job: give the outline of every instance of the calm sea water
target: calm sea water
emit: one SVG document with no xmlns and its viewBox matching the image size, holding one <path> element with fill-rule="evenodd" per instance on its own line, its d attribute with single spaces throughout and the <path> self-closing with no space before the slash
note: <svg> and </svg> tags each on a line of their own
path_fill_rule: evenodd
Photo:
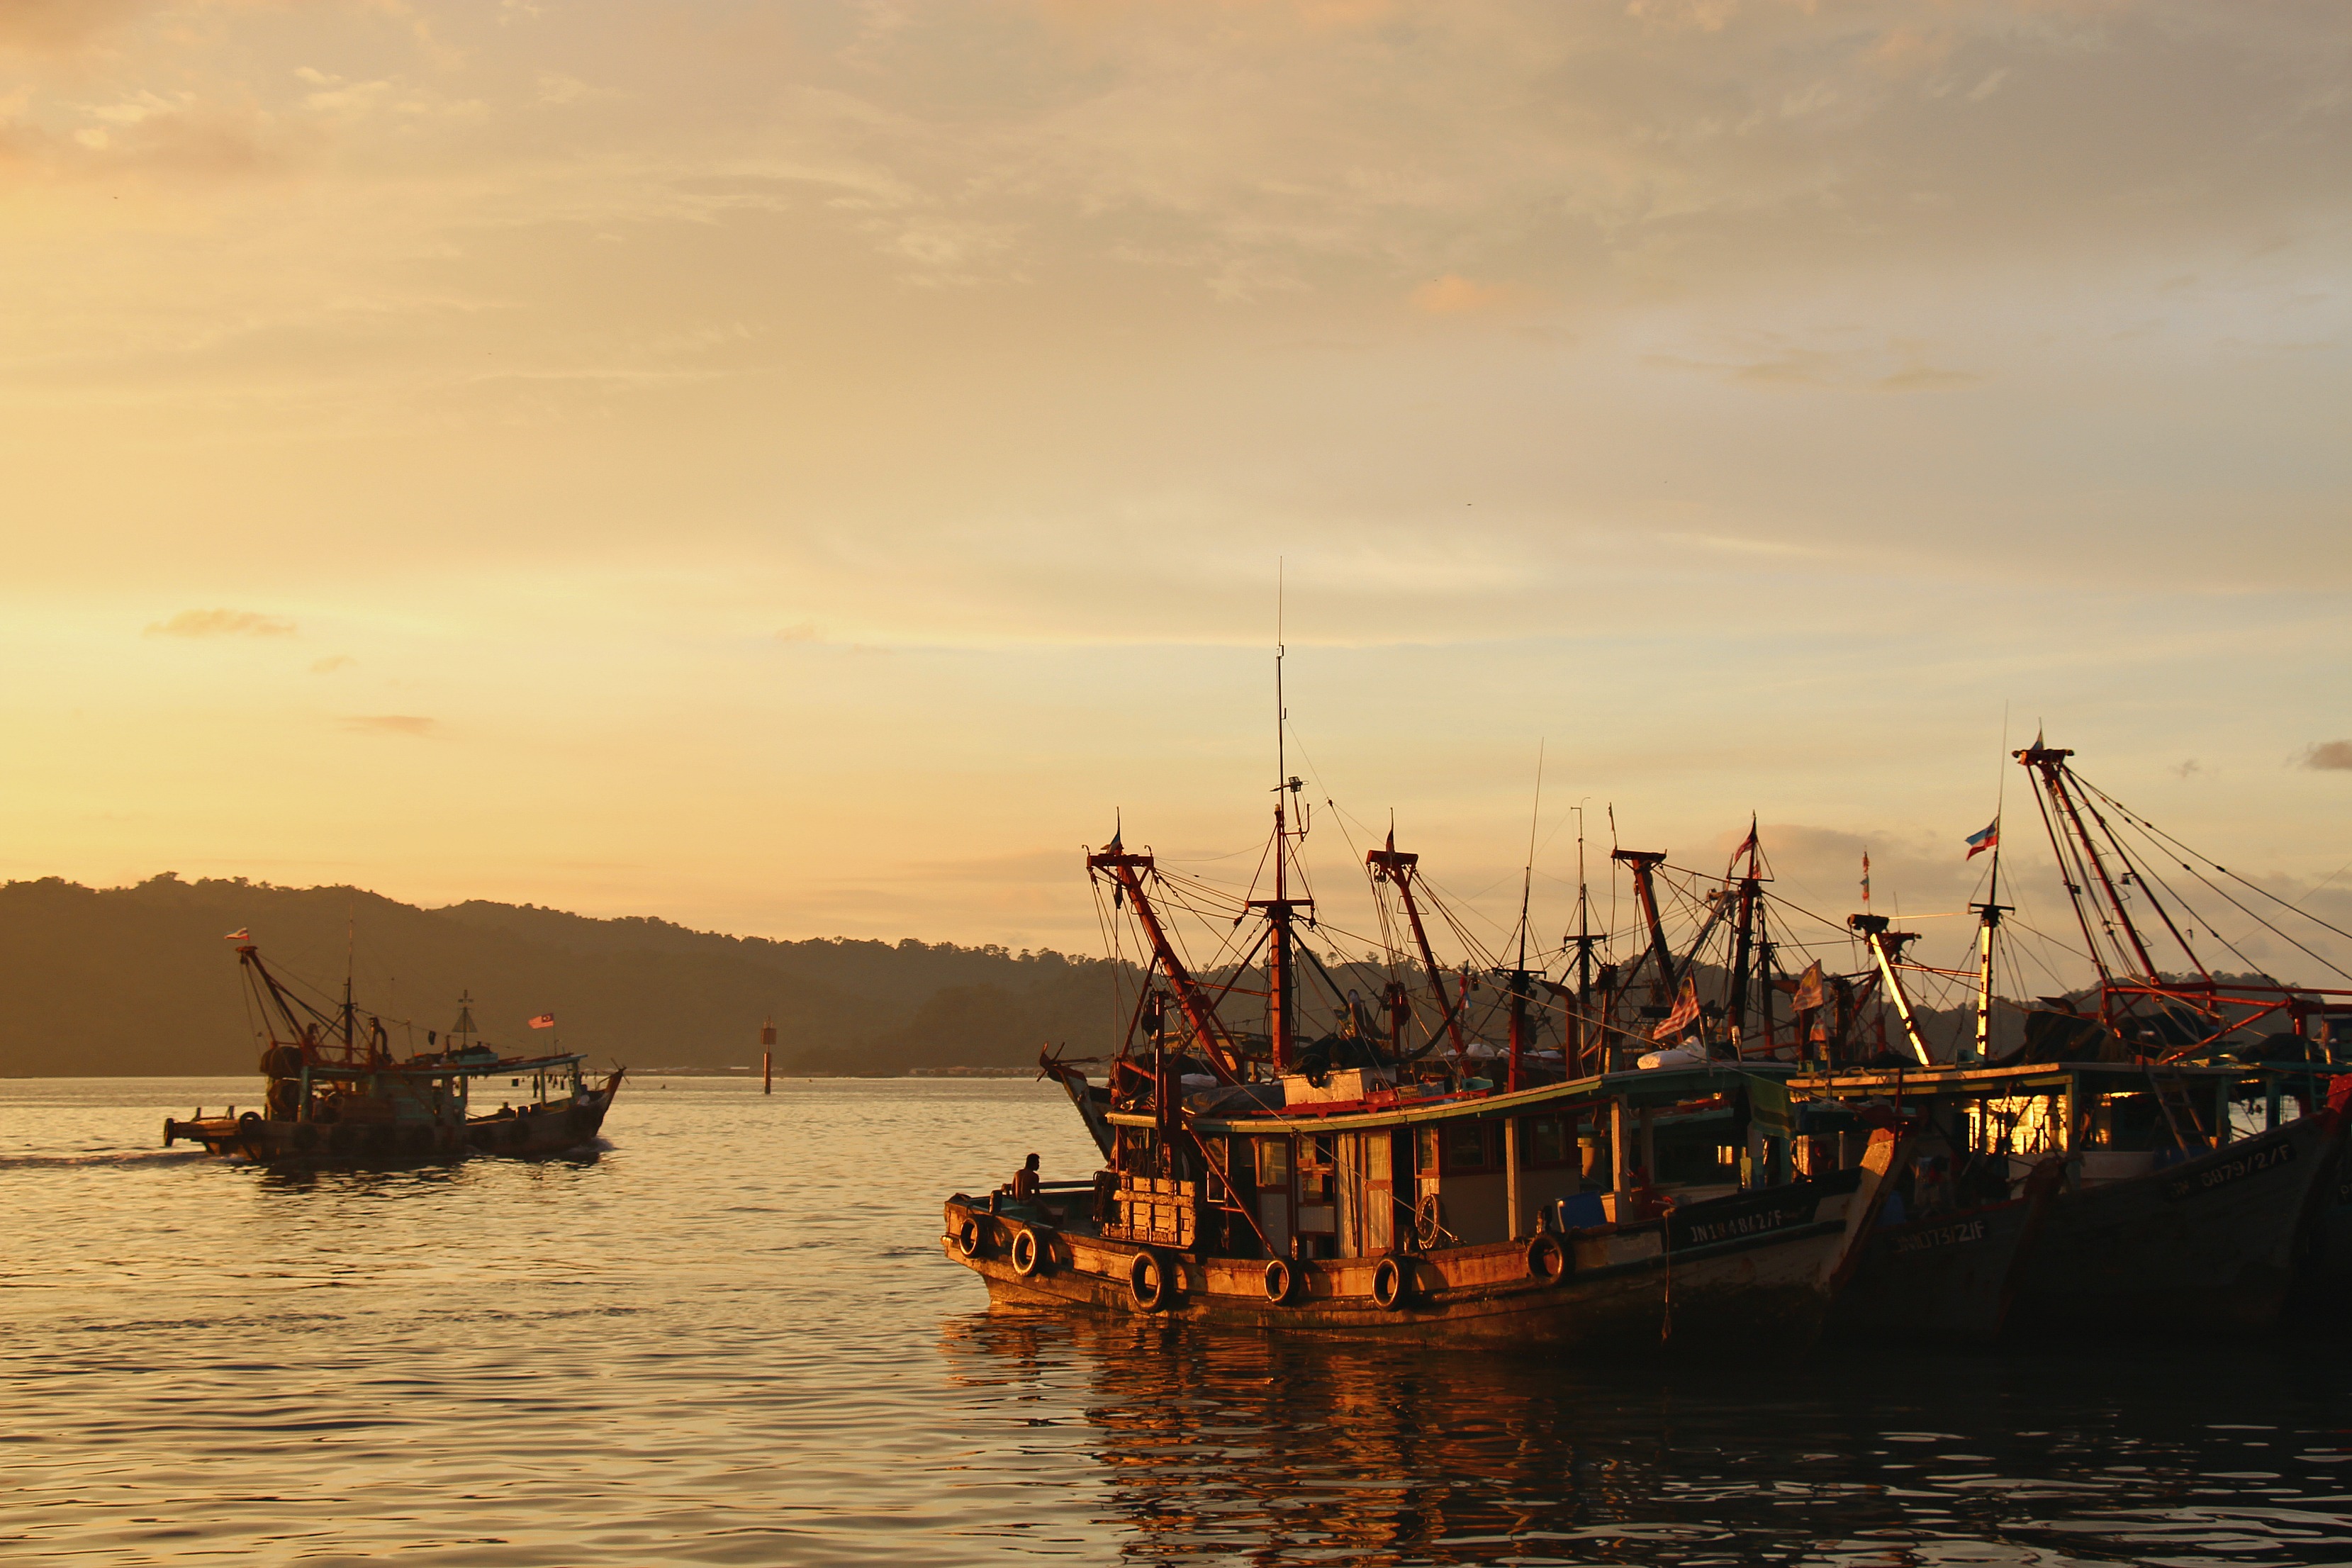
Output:
<svg viewBox="0 0 2352 1568">
<path fill-rule="evenodd" d="M 1092 1149 L 1050 1085 L 885 1082 L 635 1081 L 623 1093 L 594 1159 L 382 1173 L 275 1176 L 154 1147 L 162 1118 L 254 1097 L 254 1079 L 0 1082 L 0 1561 L 472 1563 L 961 1563 L 994 1561 L 1981 1564 L 2352 1563 L 2352 1373 L 2333 1342 L 2209 1343 L 2158 1353 L 1789 1359 L 1771 1344 L 1667 1373 L 989 1314 L 979 1285 L 938 1255 L 940 1195 L 994 1184 L 1034 1148 L 1051 1176 L 1090 1171 Z"/>
</svg>

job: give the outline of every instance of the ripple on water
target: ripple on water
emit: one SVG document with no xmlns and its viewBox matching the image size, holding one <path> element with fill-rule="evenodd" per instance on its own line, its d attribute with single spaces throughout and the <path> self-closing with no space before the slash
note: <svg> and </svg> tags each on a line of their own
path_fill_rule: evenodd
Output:
<svg viewBox="0 0 2352 1568">
<path fill-rule="evenodd" d="M 250 1081 L 89 1080 L 0 1085 L 0 1204 L 1 1555 L 114 1564 L 222 1559 L 331 1564 L 954 1563 L 1008 1557 L 1150 1563 L 2249 1563 L 2348 1562 L 2342 1379 L 2302 1358 L 2144 1363 L 2082 1356 L 1788 1362 L 1769 1345 L 1662 1376 L 1517 1358 L 1202 1335 L 1151 1322 L 985 1313 L 974 1282 L 939 1255 L 939 1199 L 1000 1180 L 1033 1148 L 1054 1173 L 1091 1170 L 1093 1151 L 1051 1085 L 893 1082 L 632 1084 L 593 1157 L 407 1172 L 278 1175 L 146 1146 L 163 1115 L 250 1094 Z"/>
</svg>

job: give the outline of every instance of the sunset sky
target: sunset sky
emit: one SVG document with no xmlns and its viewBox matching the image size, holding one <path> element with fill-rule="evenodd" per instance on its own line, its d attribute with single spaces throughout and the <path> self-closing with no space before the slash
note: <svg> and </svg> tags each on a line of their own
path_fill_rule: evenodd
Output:
<svg viewBox="0 0 2352 1568">
<path fill-rule="evenodd" d="M 1787 892 L 1842 916 L 1866 843 L 1882 902 L 1948 915 L 1975 886 L 1959 842 L 1994 813 L 2001 752 L 2044 726 L 2094 780 L 2279 894 L 2349 913 L 2352 626 L 2352 25 L 2339 1 L 1733 0 L 929 4 L 16 0 L 0 7 L 0 875 L 117 883 L 161 872 L 356 884 L 428 904 L 479 896 L 780 936 L 867 935 L 1096 948 L 1079 847 L 1111 832 L 1214 872 L 1263 832 L 1275 771 L 1271 647 L 1283 574 L 1294 767 L 1356 821 L 1319 812 L 1310 851 L 1341 915 L 1364 835 L 1395 821 L 1443 885 L 1507 918 L 1544 752 L 1536 921 L 1557 932 L 1573 898 L 1575 827 L 1717 867 L 1756 812 Z M 2028 877 L 2040 826 L 2011 779 L 2009 837 Z"/>
</svg>

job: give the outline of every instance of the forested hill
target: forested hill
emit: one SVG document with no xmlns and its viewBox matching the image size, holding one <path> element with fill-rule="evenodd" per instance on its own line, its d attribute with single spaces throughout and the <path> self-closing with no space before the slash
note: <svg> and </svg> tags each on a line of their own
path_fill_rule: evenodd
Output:
<svg viewBox="0 0 2352 1568">
<path fill-rule="evenodd" d="M 428 910 L 347 888 L 286 889 L 239 880 L 183 881 L 168 873 L 131 888 L 94 889 L 54 879 L 0 885 L 0 1076 L 233 1073 L 254 1068 L 253 1032 L 231 932 L 247 929 L 274 972 L 317 999 L 341 998 L 349 935 L 360 1010 L 383 1019 L 399 1051 L 451 1024 L 461 992 L 471 991 L 475 1021 L 493 1044 L 510 1048 L 550 1045 L 526 1020 L 551 1011 L 562 1047 L 635 1066 L 757 1067 L 761 1020 L 774 1018 L 780 1071 L 894 1075 L 917 1068 L 1033 1064 L 1042 1041 L 1066 1042 L 1074 1055 L 1097 1054 L 1114 1036 L 1112 972 L 1107 961 L 902 941 L 772 941 L 698 931 L 653 919 L 596 920 L 546 909 L 475 901 Z"/>
</svg>

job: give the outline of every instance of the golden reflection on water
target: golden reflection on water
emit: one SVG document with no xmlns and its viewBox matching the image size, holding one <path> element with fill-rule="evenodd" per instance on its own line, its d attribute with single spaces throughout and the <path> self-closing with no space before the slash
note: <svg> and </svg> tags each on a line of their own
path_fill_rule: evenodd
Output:
<svg viewBox="0 0 2352 1568">
<path fill-rule="evenodd" d="M 2138 1355 L 1819 1358 L 1792 1365 L 1769 1348 L 1674 1368 L 1578 1368 L 1503 1353 L 1222 1332 L 1189 1325 L 1000 1310 L 950 1320 L 940 1342 L 952 1383 L 1002 1392 L 1076 1390 L 1086 1450 L 1129 1559 L 1356 1563 L 1818 1563 L 2045 1564 L 2119 1561 L 2352 1562 L 2347 1497 L 2336 1493 L 2341 1378 L 2313 1377 L 2278 1361 L 2169 1359 L 2161 1372 Z M 2239 1471 L 2250 1445 L 2294 1451 L 2303 1473 Z"/>
<path fill-rule="evenodd" d="M 113 1565 L 212 1562 L 484 1568 L 634 1568 L 671 1563 L 927 1566 L 1045 1558 L 1079 1563 L 2267 1563 L 2352 1561 L 2348 1377 L 2326 1346 L 2201 1347 L 2172 1353 L 1788 1361 L 1762 1336 L 1748 1352 L 1657 1367 L 1566 1366 L 1496 1352 L 1209 1332 L 1137 1319 L 1001 1315 L 939 1246 L 940 1195 L 1003 1181 L 1029 1148 L 1055 1173 L 1088 1170 L 1093 1150 L 1052 1086 L 934 1082 L 680 1083 L 623 1096 L 596 1158 L 287 1177 L 153 1146 L 163 1114 L 243 1097 L 250 1081 L 12 1080 L 0 1097 L 0 1561 Z"/>
</svg>

